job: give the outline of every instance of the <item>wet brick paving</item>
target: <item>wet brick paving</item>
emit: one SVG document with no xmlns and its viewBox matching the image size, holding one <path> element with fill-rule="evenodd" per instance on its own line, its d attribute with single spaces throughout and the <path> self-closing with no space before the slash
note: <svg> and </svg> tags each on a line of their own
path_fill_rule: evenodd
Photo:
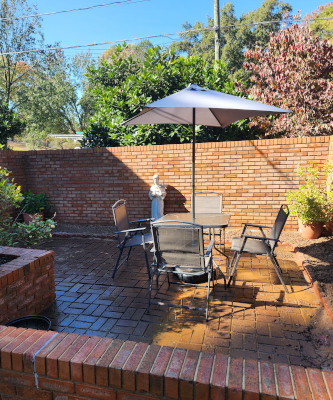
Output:
<svg viewBox="0 0 333 400">
<path fill-rule="evenodd" d="M 142 247 L 133 250 L 129 261 L 124 263 L 117 272 L 115 279 L 111 278 L 118 250 L 114 239 L 68 238 L 51 238 L 37 248 L 55 250 L 55 268 L 57 301 L 43 314 L 51 318 L 53 330 L 103 337 L 109 337 L 205 351 L 219 352 L 235 357 L 268 360 L 296 365 L 333 367 L 333 324 L 322 307 L 312 287 L 305 281 L 302 273 L 294 261 L 291 249 L 284 246 L 278 247 L 278 257 L 290 294 L 285 293 L 273 269 L 265 257 L 252 257 L 244 255 L 241 260 L 235 282 L 227 291 L 220 279 L 210 297 L 209 320 L 206 324 L 203 312 L 167 308 L 159 306 L 151 306 L 150 314 L 146 313 L 149 284 Z M 163 299 L 182 299 L 200 306 L 205 300 L 205 290 L 201 288 L 179 289 L 169 289 L 165 278 L 160 278 L 161 287 L 157 294 L 154 286 L 153 297 Z M 225 261 L 221 259 L 221 268 L 225 270 Z"/>
</svg>

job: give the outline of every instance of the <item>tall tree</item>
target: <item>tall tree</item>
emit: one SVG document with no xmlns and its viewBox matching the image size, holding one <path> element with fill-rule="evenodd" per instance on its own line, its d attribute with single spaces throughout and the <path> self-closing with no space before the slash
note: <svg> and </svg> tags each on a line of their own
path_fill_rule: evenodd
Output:
<svg viewBox="0 0 333 400">
<path fill-rule="evenodd" d="M 7 117 L 14 116 L 13 123 L 9 123 L 0 131 L 2 143 L 7 143 L 7 138 L 20 134 L 24 131 L 26 139 L 31 142 L 33 147 L 42 139 L 47 137 L 48 133 L 74 133 L 78 130 L 83 131 L 87 126 L 87 121 L 93 112 L 93 105 L 87 89 L 87 81 L 84 76 L 85 70 L 92 62 L 89 55 L 78 55 L 72 60 L 67 60 L 62 52 L 44 51 L 33 51 L 39 48 L 49 48 L 44 43 L 40 17 L 34 16 L 37 12 L 37 7 L 28 5 L 28 0 L 0 0 L 0 103 L 2 104 L 2 115 Z M 24 120 L 25 124 L 18 124 L 17 116 Z M 7 113 L 3 110 L 7 106 Z"/>
<path fill-rule="evenodd" d="M 29 97 L 23 101 L 19 107 L 19 115 L 26 121 L 25 140 L 30 144 L 32 148 L 38 147 L 41 141 L 46 139 L 49 134 L 54 133 L 68 134 L 69 133 L 74 134 L 78 131 L 82 131 L 88 127 L 88 120 L 92 115 L 94 111 L 91 97 L 88 91 L 88 82 L 84 75 L 88 66 L 94 65 L 89 54 L 77 54 L 74 58 L 67 60 L 62 52 L 51 53 L 42 71 L 38 69 L 32 71 L 33 78 L 30 88 L 25 94 Z"/>
<path fill-rule="evenodd" d="M 241 67 L 245 60 L 244 55 L 244 50 L 254 48 L 256 41 L 262 46 L 268 45 L 271 32 L 277 32 L 280 28 L 280 23 L 284 14 L 290 12 L 291 8 L 290 4 L 277 0 L 265 0 L 260 7 L 250 12 L 242 14 L 240 18 L 236 18 L 233 4 L 229 1 L 221 10 L 220 25 L 221 23 L 221 59 L 226 65 L 229 74 L 239 78 L 248 76 Z M 213 19 L 207 16 L 207 23 L 206 27 L 202 22 L 196 22 L 193 26 L 187 22 L 183 25 L 184 30 L 194 30 L 194 32 L 185 32 L 180 35 L 180 41 L 171 43 L 171 47 L 176 49 L 179 52 L 185 52 L 190 55 L 201 55 L 206 61 L 213 61 L 214 57 L 214 44 Z M 264 21 L 275 21 L 279 23 L 265 24 L 251 25 L 255 22 L 262 22 Z"/>
<path fill-rule="evenodd" d="M 319 36 L 323 39 L 328 39 L 332 44 L 333 40 L 333 19 L 322 20 L 318 20 L 324 18 L 333 18 L 333 2 L 321 6 L 316 10 L 305 17 L 311 19 L 315 18 L 317 20 L 310 23 L 310 28 L 315 36 Z"/>
<path fill-rule="evenodd" d="M 140 112 L 145 105 L 185 88 L 191 83 L 232 94 L 236 93 L 222 62 L 210 64 L 204 61 L 202 57 L 196 56 L 183 57 L 176 55 L 174 51 L 163 51 L 159 46 L 146 50 L 144 63 L 131 57 L 122 58 L 117 52 L 121 53 L 123 47 L 119 47 L 109 62 L 102 63 L 98 68 L 90 69 L 88 75 L 96 105 L 97 112 L 91 121 L 93 125 L 85 134 L 82 146 L 89 147 L 121 146 L 151 144 L 186 143 L 191 142 L 192 134 L 190 127 L 179 125 L 152 125 L 124 126 L 120 124 Z M 236 140 L 252 137 L 244 120 L 225 129 L 202 126 L 196 128 L 197 140 L 203 142 L 208 141 Z"/>
<path fill-rule="evenodd" d="M 8 109 L 7 115 L 12 114 L 21 101 L 21 97 L 30 84 L 30 78 L 31 66 L 36 67 L 42 60 L 44 54 L 38 53 L 20 53 L 18 52 L 31 50 L 43 42 L 43 37 L 41 31 L 40 19 L 38 17 L 22 18 L 28 15 L 36 14 L 36 8 L 33 6 L 29 6 L 26 0 L 1 0 L 0 5 L 0 96 L 0 100 L 4 107 Z M 7 133 L 8 137 L 21 133 L 19 128 L 12 131 L 8 129 Z M 5 138 L 3 143 L 7 143 L 7 138 Z M 17 52 L 17 54 L 7 54 Z"/>
<path fill-rule="evenodd" d="M 270 137 L 290 137 L 322 135 L 332 135 L 333 131 L 332 113 L 333 107 L 333 46 L 324 40 L 314 37 L 307 24 L 302 25 L 294 24 L 292 26 L 284 29 L 271 37 L 270 42 L 267 48 L 256 46 L 255 49 L 246 51 L 245 55 L 249 60 L 243 67 L 252 73 L 251 80 L 254 84 L 247 93 L 256 100 L 279 107 L 291 110 L 292 114 L 284 115 L 277 118 L 270 117 L 256 119 L 252 124 L 261 130 L 262 135 Z"/>
</svg>

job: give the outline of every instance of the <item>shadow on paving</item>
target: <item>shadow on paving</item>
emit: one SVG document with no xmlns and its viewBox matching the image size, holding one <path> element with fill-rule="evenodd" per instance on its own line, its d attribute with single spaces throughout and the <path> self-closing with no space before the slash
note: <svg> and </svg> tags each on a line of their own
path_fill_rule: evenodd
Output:
<svg viewBox="0 0 333 400">
<path fill-rule="evenodd" d="M 305 281 L 302 273 L 294 261 L 291 248 L 283 246 L 278 248 L 278 257 L 285 281 L 291 293 L 285 293 L 272 266 L 265 257 L 254 257 L 245 255 L 241 258 L 235 280 L 229 289 L 224 289 L 223 281 L 219 280 L 210 298 L 209 320 L 206 324 L 204 312 L 151 306 L 150 314 L 146 314 L 149 285 L 142 248 L 133 249 L 128 263 L 124 263 L 117 272 L 115 279 L 110 278 L 118 252 L 115 241 L 106 239 L 80 238 L 54 238 L 37 247 L 55 251 L 55 269 L 57 301 L 43 314 L 51 318 L 53 330 L 109 337 L 225 354 L 236 357 L 266 360 L 304 366 L 333 367 L 333 324 L 322 307 L 312 287 Z M 155 283 L 152 296 L 157 300 L 181 301 L 201 306 L 205 300 L 205 290 L 201 288 L 187 288 L 183 290 L 173 285 L 169 288 L 165 277 L 159 277 L 161 286 L 157 294 Z M 225 260 L 220 260 L 220 267 L 225 270 Z"/>
</svg>

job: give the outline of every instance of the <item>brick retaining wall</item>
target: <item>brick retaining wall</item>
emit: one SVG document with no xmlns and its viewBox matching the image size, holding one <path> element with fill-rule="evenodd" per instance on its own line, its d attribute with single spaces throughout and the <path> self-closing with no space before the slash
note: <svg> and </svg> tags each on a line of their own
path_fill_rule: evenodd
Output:
<svg viewBox="0 0 333 400">
<path fill-rule="evenodd" d="M 276 364 L 266 361 L 235 359 L 219 354 L 151 345 L 115 339 L 83 336 L 72 334 L 40 331 L 0 326 L 0 344 L 1 358 L 0 381 L 0 399 L 83 400 L 95 399 L 110 400 L 153 400 L 162 399 L 203 400 L 248 400 L 327 399 L 333 398 L 333 371 Z"/>
<path fill-rule="evenodd" d="M 50 251 L 27 249 L 22 249 L 10 247 L 4 247 L 0 246 L 0 254 L 18 256 L 11 261 L 1 265 L 0 274 L 0 323 L 4 324 L 14 319 L 24 316 L 38 314 L 50 306 L 55 300 L 54 256 L 54 252 Z"/>
<path fill-rule="evenodd" d="M 5 166 L 12 171 L 16 182 L 22 185 L 23 190 L 30 189 L 36 192 L 45 191 L 50 199 L 57 214 L 58 221 L 69 223 L 102 224 L 112 223 L 111 205 L 120 198 L 128 199 L 130 218 L 149 217 L 151 203 L 148 197 L 148 192 L 152 182 L 152 177 L 156 172 L 168 186 L 165 202 L 165 213 L 186 211 L 190 209 L 191 179 L 191 144 L 175 145 L 47 151 L 14 152 L 10 151 L 0 151 L 0 165 Z M 223 205 L 224 211 L 232 214 L 230 226 L 240 226 L 241 222 L 251 220 L 271 225 L 274 221 L 278 207 L 286 201 L 285 192 L 298 187 L 297 164 L 307 165 L 312 161 L 321 167 L 332 153 L 333 137 L 309 137 L 299 138 L 196 144 L 196 191 L 209 190 L 222 192 L 224 196 Z M 289 219 L 286 229 L 297 229 L 296 219 Z"/>
</svg>

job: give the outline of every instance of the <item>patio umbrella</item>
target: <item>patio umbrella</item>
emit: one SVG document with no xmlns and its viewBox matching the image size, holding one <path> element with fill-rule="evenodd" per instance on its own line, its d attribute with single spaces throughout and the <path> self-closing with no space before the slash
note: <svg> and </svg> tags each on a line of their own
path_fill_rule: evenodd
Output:
<svg viewBox="0 0 333 400">
<path fill-rule="evenodd" d="M 145 106 L 141 112 L 123 124 L 128 125 L 151 124 L 185 124 L 192 125 L 193 129 L 192 164 L 192 192 L 191 203 L 193 222 L 195 217 L 195 200 L 194 196 L 195 190 L 195 125 L 204 125 L 224 128 L 233 122 L 250 117 L 274 114 L 288 113 L 292 111 L 283 109 L 231 95 L 203 88 L 197 85 L 191 84 L 186 88 L 178 92 Z"/>
</svg>

